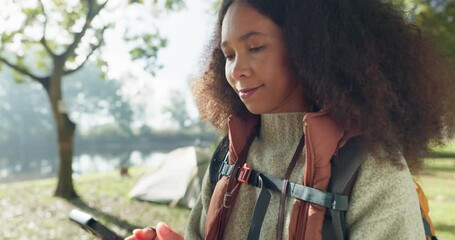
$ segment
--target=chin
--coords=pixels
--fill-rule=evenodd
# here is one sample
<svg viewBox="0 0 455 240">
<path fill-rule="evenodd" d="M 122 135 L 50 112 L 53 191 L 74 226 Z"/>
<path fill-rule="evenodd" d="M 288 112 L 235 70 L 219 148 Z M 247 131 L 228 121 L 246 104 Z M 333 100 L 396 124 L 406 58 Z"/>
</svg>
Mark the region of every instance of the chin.
<svg viewBox="0 0 455 240">
<path fill-rule="evenodd" d="M 249 112 L 253 114 L 258 115 L 262 114 L 267 113 L 267 110 L 259 108 L 254 108 L 256 107 L 246 105 L 247 108 Z"/>
</svg>

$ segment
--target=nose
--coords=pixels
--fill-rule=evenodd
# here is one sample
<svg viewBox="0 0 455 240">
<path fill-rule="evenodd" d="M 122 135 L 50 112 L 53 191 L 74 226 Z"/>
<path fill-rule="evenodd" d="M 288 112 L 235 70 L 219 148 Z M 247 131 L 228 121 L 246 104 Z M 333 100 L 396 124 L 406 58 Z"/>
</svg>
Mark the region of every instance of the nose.
<svg viewBox="0 0 455 240">
<path fill-rule="evenodd" d="M 231 69 L 231 76 L 233 79 L 238 80 L 249 77 L 251 74 L 251 69 L 246 59 L 237 56 L 232 64 Z"/>
</svg>

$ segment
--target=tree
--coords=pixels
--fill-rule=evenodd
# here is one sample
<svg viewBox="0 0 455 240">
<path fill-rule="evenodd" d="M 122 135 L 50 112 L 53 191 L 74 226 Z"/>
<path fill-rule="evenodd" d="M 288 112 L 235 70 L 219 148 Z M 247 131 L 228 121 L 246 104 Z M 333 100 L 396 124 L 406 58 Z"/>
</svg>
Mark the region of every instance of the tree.
<svg viewBox="0 0 455 240">
<path fill-rule="evenodd" d="M 0 16 L 2 23 L 0 30 L 0 66 L 7 66 L 14 70 L 14 75 L 17 82 L 23 82 L 27 78 L 37 82 L 42 85 L 49 99 L 57 132 L 58 154 L 59 160 L 58 183 L 54 195 L 68 199 L 78 197 L 72 182 L 72 169 L 73 139 L 76 125 L 69 117 L 62 97 L 62 80 L 64 76 L 69 75 L 81 69 L 84 65 L 93 55 L 98 57 L 100 65 L 106 63 L 102 61 L 100 52 L 105 42 L 104 38 L 106 30 L 113 27 L 114 21 L 102 19 L 100 15 L 109 15 L 108 3 L 116 4 L 118 8 L 123 8 L 128 5 L 141 4 L 150 6 L 154 13 L 158 14 L 158 9 L 176 9 L 182 5 L 182 0 L 170 0 L 130 1 L 126 2 L 105 0 L 86 0 L 76 1 L 54 0 L 30 0 L 28 1 L 3 1 Z M 131 51 L 132 59 L 144 60 L 144 66 L 153 73 L 156 69 L 156 59 L 158 50 L 166 44 L 165 40 L 160 36 L 158 31 L 149 31 L 151 32 L 127 33 L 126 39 L 132 41 L 134 46 Z M 30 57 L 29 53 L 33 53 L 37 58 Z"/>
<path fill-rule="evenodd" d="M 191 120 L 186 107 L 185 98 L 182 92 L 181 92 L 177 90 L 174 90 L 170 92 L 170 100 L 169 98 L 170 103 L 166 106 L 164 107 L 163 111 L 166 113 L 170 114 L 171 119 L 176 123 L 178 124 L 179 130 L 185 129 L 184 128 L 188 125 L 189 125 Z"/>
<path fill-rule="evenodd" d="M 65 94 L 65 99 L 68 104 L 69 116 L 76 121 L 81 122 L 83 118 L 102 118 L 113 123 L 126 135 L 131 135 L 131 125 L 134 119 L 134 113 L 131 103 L 126 97 L 122 95 L 121 90 L 122 85 L 120 81 L 109 79 L 99 79 L 102 75 L 101 70 L 92 65 L 88 65 L 80 71 L 68 77 L 63 87 L 63 91 Z"/>
<path fill-rule="evenodd" d="M 49 104 L 43 104 L 43 100 L 46 100 L 46 97 L 40 86 L 32 83 L 25 85 L 18 85 L 13 82 L 11 76 L 11 71 L 0 72 L 0 79 L 5 80 L 0 82 L 0 117 L 0 143 L 2 148 L 11 149 L 20 146 L 17 141 L 22 138 L 22 142 L 29 143 L 29 140 L 34 139 L 30 136 L 39 136 L 42 138 L 54 130 L 51 121 Z M 27 98 L 22 97 L 27 95 Z M 4 152 L 2 152 L 3 157 Z"/>
</svg>

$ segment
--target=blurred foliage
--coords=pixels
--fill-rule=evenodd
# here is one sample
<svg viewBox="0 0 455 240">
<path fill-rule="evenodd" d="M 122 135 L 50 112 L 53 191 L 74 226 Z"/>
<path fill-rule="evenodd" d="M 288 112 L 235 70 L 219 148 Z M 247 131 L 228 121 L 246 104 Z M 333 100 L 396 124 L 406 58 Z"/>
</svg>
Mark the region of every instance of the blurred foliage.
<svg viewBox="0 0 455 240">
<path fill-rule="evenodd" d="M 428 35 L 431 37 L 440 45 L 442 53 L 450 57 L 455 64 L 455 0 L 394 0 L 392 1 L 402 7 L 408 15 L 410 21 L 414 23 L 421 28 L 423 33 Z"/>
<path fill-rule="evenodd" d="M 0 134 L 0 145 L 9 147 L 18 146 L 22 146 L 21 142 L 26 142 L 31 138 L 37 140 L 40 138 L 46 138 L 54 135 L 53 131 L 54 127 L 52 123 L 52 118 L 49 104 L 46 100 L 45 94 L 40 85 L 35 83 L 17 85 L 12 81 L 11 72 L 6 70 L 0 73 Z M 37 142 L 41 147 L 41 142 Z M 54 141 L 55 137 L 50 139 Z"/>
<path fill-rule="evenodd" d="M 64 92 L 65 100 L 68 104 L 68 108 L 71 118 L 77 122 L 81 122 L 83 117 L 94 119 L 101 118 L 111 119 L 112 123 L 120 129 L 126 135 L 131 135 L 131 125 L 134 119 L 134 112 L 132 104 L 121 93 L 121 82 L 109 79 L 105 80 L 101 79 L 101 70 L 92 65 L 88 65 L 80 71 L 67 77 L 68 79 L 64 84 L 63 88 Z"/>
<path fill-rule="evenodd" d="M 152 0 L 153 4 L 156 4 L 154 5 L 160 4 L 160 3 L 164 5 L 166 9 L 173 10 L 179 10 L 186 6 L 185 5 L 183 1 L 177 0 L 163 0 Z M 129 0 L 130 3 L 136 3 L 145 4 L 143 3 L 148 1 L 140 0 Z"/>
<path fill-rule="evenodd" d="M 32 150 L 36 153 L 54 151 L 56 147 L 49 143 L 55 142 L 55 129 L 52 117 L 51 108 L 46 95 L 39 84 L 26 80 L 26 84 L 17 85 L 12 81 L 11 70 L 6 69 L 0 73 L 0 117 L 0 156 L 7 156 L 12 148 L 13 152 L 20 152 L 19 149 L 27 149 Z M 108 119 L 117 130 L 119 135 L 132 136 L 131 124 L 134 117 L 133 108 L 129 101 L 121 94 L 119 82 L 114 80 L 100 80 L 100 70 L 92 65 L 88 65 L 73 75 L 69 76 L 63 85 L 63 93 L 69 114 L 77 122 L 89 119 Z M 115 134 L 110 134 L 110 137 L 115 137 Z"/>
<path fill-rule="evenodd" d="M 184 0 L 143 0 L 139 1 L 127 0 L 111 1 L 113 0 L 99 1 L 91 0 L 71 1 L 55 0 L 49 1 L 32 0 L 28 1 L 6 1 L 0 11 L 0 20 L 4 23 L 0 27 L 0 66 L 9 63 L 19 68 L 24 69 L 36 76 L 44 76 L 51 75 L 54 65 L 57 56 L 67 54 L 64 59 L 65 69 L 70 71 L 75 69 L 93 55 L 97 58 L 94 62 L 107 67 L 100 54 L 105 43 L 105 29 L 114 28 L 120 20 L 124 28 L 124 40 L 131 40 L 131 59 L 136 60 L 141 60 L 145 62 L 145 68 L 153 74 L 160 67 L 156 62 L 159 49 L 166 46 L 166 41 L 160 34 L 156 26 L 150 23 L 164 11 L 172 11 L 179 10 L 185 7 Z M 121 16 L 129 11 L 130 15 L 138 9 L 143 10 L 140 18 Z M 23 72 L 17 71 L 21 74 L 16 75 L 17 82 L 24 82 L 20 77 Z M 35 58 L 30 58 L 29 53 L 42 56 Z M 142 29 L 138 30 L 137 26 L 142 26 Z M 136 31 L 128 31 L 132 27 Z"/>
<path fill-rule="evenodd" d="M 133 61 L 142 60 L 145 69 L 149 71 L 153 75 L 155 75 L 155 70 L 162 68 L 162 65 L 157 64 L 157 58 L 159 49 L 166 47 L 167 43 L 167 39 L 161 38 L 159 32 L 153 33 L 154 34 L 147 33 L 139 35 L 129 36 L 127 31 L 125 34 L 124 39 L 129 42 L 134 44 L 134 46 L 129 52 Z"/>
<path fill-rule="evenodd" d="M 170 103 L 166 106 L 164 107 L 163 111 L 166 113 L 170 114 L 171 119 L 178 125 L 179 129 L 183 129 L 188 126 L 192 123 L 190 123 L 191 119 L 188 113 L 186 105 L 185 97 L 182 92 L 175 90 L 173 90 L 170 94 Z"/>
</svg>

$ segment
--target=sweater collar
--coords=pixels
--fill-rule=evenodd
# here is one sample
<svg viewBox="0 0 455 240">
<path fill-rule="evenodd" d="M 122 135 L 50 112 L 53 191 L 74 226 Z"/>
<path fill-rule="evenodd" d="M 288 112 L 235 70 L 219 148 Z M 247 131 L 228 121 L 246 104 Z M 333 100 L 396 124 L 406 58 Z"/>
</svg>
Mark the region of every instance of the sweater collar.
<svg viewBox="0 0 455 240">
<path fill-rule="evenodd" d="M 261 114 L 261 127 L 260 132 L 258 137 L 262 140 L 268 140 L 266 141 L 273 145 L 275 144 L 280 145 L 284 142 L 289 143 L 293 143 L 298 141 L 302 137 L 303 131 L 303 118 L 305 114 L 304 112 L 293 112 L 289 113 L 283 113 Z"/>
<path fill-rule="evenodd" d="M 259 134 L 261 138 L 269 138 L 280 142 L 280 136 L 286 135 L 286 137 L 298 139 L 302 136 L 303 129 L 302 124 L 302 120 L 305 113 L 301 112 L 297 112 L 295 113 L 281 113 L 257 115 L 249 114 L 243 117 L 232 115 L 229 118 L 229 136 L 232 156 L 228 157 L 232 160 L 236 160 L 241 150 L 245 147 L 247 140 L 251 134 L 255 134 L 256 128 L 261 128 Z M 264 127 L 260 125 L 264 123 Z"/>
</svg>

